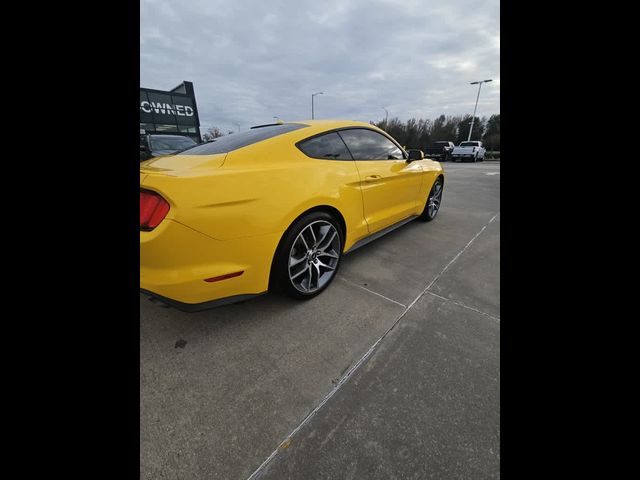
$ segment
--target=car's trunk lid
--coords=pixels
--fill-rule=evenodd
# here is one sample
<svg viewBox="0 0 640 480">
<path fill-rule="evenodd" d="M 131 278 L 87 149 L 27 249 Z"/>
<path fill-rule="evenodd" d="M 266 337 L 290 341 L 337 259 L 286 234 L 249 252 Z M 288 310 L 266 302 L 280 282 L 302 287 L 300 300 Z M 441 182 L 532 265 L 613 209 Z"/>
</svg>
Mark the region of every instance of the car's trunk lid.
<svg viewBox="0 0 640 480">
<path fill-rule="evenodd" d="M 147 175 L 178 176 L 187 176 L 200 174 L 207 170 L 219 168 L 224 162 L 227 155 L 225 152 L 220 154 L 204 155 L 174 155 L 158 157 L 140 163 L 141 182 L 144 180 L 143 175 Z"/>
</svg>

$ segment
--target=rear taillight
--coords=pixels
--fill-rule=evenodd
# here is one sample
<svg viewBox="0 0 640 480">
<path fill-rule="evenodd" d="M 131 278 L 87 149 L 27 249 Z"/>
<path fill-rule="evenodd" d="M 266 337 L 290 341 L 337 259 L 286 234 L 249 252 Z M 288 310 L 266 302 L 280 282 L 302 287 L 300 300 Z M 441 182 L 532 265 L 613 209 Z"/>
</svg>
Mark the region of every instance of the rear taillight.
<svg viewBox="0 0 640 480">
<path fill-rule="evenodd" d="M 169 212 L 170 206 L 167 201 L 158 194 L 157 193 L 145 190 L 140 190 L 140 230 L 148 231 L 152 230 L 159 225 Z"/>
</svg>

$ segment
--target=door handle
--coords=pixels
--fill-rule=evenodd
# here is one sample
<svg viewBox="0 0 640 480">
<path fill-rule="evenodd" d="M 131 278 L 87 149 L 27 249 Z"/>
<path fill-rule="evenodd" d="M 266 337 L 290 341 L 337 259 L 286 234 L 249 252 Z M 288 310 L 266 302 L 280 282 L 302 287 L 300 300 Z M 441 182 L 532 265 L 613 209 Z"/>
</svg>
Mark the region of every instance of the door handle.
<svg viewBox="0 0 640 480">
<path fill-rule="evenodd" d="M 370 175 L 365 177 L 365 181 L 369 182 L 377 180 L 383 177 L 380 175 Z"/>
</svg>

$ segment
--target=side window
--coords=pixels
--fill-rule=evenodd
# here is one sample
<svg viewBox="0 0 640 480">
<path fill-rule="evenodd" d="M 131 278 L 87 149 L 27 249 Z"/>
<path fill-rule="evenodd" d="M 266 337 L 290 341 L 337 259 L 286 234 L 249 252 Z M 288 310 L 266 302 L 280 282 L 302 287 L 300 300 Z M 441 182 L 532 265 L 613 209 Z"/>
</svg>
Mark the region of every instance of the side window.
<svg viewBox="0 0 640 480">
<path fill-rule="evenodd" d="M 319 136 L 303 141 L 298 144 L 298 148 L 309 157 L 323 159 L 348 160 L 353 160 L 344 143 L 337 133 L 334 132 Z"/>
<path fill-rule="evenodd" d="M 366 129 L 349 129 L 340 131 L 339 133 L 349 149 L 355 160 L 376 160 L 403 159 L 404 157 L 402 150 L 386 137 L 374 131 Z"/>
</svg>

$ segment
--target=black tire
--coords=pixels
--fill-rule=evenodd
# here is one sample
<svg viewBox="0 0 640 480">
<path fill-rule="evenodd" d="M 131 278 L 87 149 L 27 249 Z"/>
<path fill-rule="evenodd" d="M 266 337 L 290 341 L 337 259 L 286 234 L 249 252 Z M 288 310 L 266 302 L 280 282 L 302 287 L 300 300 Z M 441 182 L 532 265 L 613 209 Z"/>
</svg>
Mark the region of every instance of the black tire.
<svg viewBox="0 0 640 480">
<path fill-rule="evenodd" d="M 269 290 L 283 294 L 296 299 L 309 299 L 316 296 L 326 289 L 336 276 L 338 272 L 342 257 L 342 251 L 344 247 L 344 234 L 338 221 L 328 213 L 319 211 L 306 214 L 295 221 L 282 238 L 274 256 L 271 271 Z M 331 224 L 337 233 L 337 239 L 332 242 L 331 254 L 337 254 L 337 260 L 331 257 L 327 264 L 335 263 L 332 270 L 318 266 L 313 262 L 327 260 L 328 257 L 318 258 L 322 255 L 329 255 L 324 253 L 312 255 L 306 260 L 299 260 L 302 270 L 306 270 L 305 265 L 310 268 L 309 291 L 303 291 L 300 284 L 290 278 L 290 260 L 302 244 L 306 245 L 311 243 L 311 237 L 308 233 L 319 235 L 323 227 L 327 228 L 328 236 L 334 235 L 327 224 Z M 297 254 L 301 258 L 304 251 L 303 247 Z M 308 274 L 302 273 L 302 282 Z M 316 272 L 315 290 L 313 277 Z M 318 239 L 318 243 L 322 246 L 322 239 Z"/>
<path fill-rule="evenodd" d="M 420 220 L 426 222 L 432 221 L 436 217 L 441 205 L 443 190 L 443 182 L 442 178 L 437 178 L 433 185 L 426 202 L 422 214 L 417 218 Z M 430 208 L 430 204 L 433 198 L 437 202 L 436 209 Z M 437 199 L 434 198 L 437 194 Z"/>
</svg>

